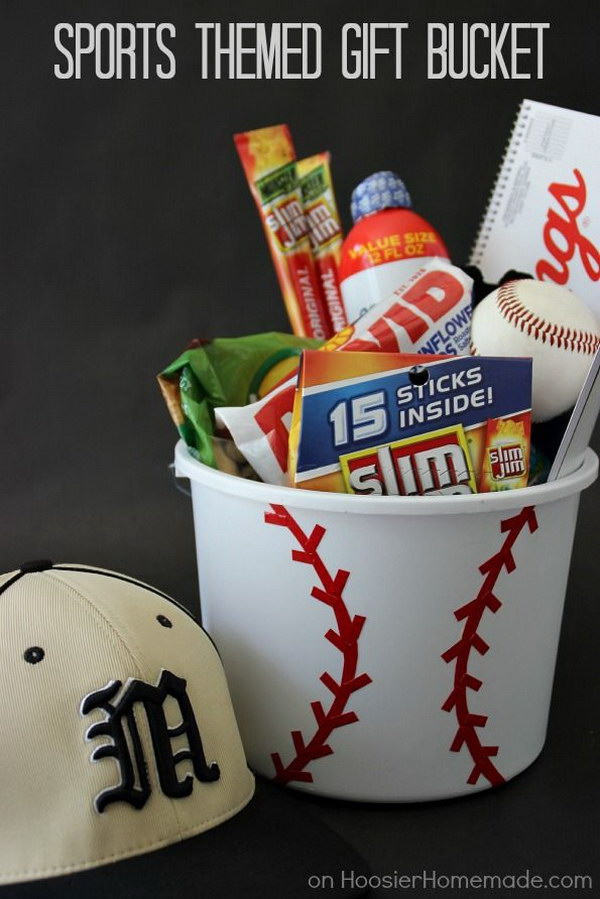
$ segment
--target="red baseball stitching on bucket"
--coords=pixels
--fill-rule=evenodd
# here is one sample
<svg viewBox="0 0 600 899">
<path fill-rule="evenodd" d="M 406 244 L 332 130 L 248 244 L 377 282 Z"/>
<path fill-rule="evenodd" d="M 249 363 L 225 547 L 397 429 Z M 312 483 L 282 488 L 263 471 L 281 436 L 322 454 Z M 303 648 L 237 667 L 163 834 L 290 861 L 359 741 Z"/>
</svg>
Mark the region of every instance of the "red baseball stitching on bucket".
<svg viewBox="0 0 600 899">
<path fill-rule="evenodd" d="M 342 654 L 343 660 L 342 676 L 339 682 L 328 672 L 321 673 L 320 680 L 333 695 L 332 704 L 326 712 L 318 699 L 310 703 L 317 725 L 315 733 L 307 743 L 299 730 L 291 731 L 296 756 L 285 767 L 278 752 L 271 754 L 276 773 L 273 779 L 284 784 L 293 781 L 312 782 L 314 776 L 304 769 L 314 760 L 332 754 L 333 750 L 327 741 L 334 729 L 359 721 L 356 711 L 345 711 L 350 695 L 372 682 L 371 677 L 367 673 L 357 674 L 358 656 L 358 639 L 366 620 L 366 616 L 356 615 L 352 616 L 344 602 L 342 594 L 350 573 L 340 568 L 333 577 L 316 550 L 327 530 L 318 524 L 308 536 L 284 506 L 271 504 L 272 512 L 265 512 L 265 523 L 287 527 L 300 545 L 301 550 L 292 550 L 292 560 L 312 565 L 321 584 L 312 588 L 311 596 L 329 606 L 334 613 L 337 630 L 329 629 L 324 637 Z"/>
<path fill-rule="evenodd" d="M 585 354 L 594 354 L 600 345 L 600 338 L 590 332 L 569 328 L 548 322 L 525 307 L 515 292 L 514 285 L 518 283 L 513 281 L 505 284 L 499 288 L 496 300 L 497 307 L 502 316 L 521 331 L 544 343 L 564 349 L 581 352 Z"/>
<path fill-rule="evenodd" d="M 532 534 L 537 530 L 538 524 L 534 506 L 524 508 L 519 514 L 501 522 L 501 532 L 508 534 L 499 551 L 484 562 L 478 569 L 486 577 L 475 598 L 454 612 L 456 619 L 466 621 L 459 641 L 441 655 L 446 663 L 455 662 L 454 687 L 441 708 L 449 713 L 454 709 L 459 726 L 449 750 L 457 753 L 465 745 L 473 760 L 474 765 L 467 780 L 468 784 L 476 784 L 480 776 L 484 776 L 494 786 L 503 783 L 504 778 L 490 759 L 498 754 L 499 747 L 483 745 L 475 729 L 483 728 L 488 720 L 487 716 L 473 713 L 469 708 L 467 690 L 479 691 L 483 682 L 468 672 L 470 652 L 474 649 L 483 656 L 490 648 L 477 632 L 481 620 L 486 609 L 495 614 L 503 603 L 492 593 L 503 567 L 509 575 L 516 567 L 512 551 L 515 541 L 526 525 Z"/>
</svg>

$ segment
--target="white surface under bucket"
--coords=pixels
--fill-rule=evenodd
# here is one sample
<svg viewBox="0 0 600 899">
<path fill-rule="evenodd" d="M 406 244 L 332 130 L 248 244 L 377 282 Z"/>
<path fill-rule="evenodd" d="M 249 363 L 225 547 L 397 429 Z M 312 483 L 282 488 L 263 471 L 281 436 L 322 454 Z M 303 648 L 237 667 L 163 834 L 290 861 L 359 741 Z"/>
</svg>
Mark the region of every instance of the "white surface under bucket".
<svg viewBox="0 0 600 899">
<path fill-rule="evenodd" d="M 479 791 L 515 776 L 536 758 L 544 744 L 560 627 L 580 492 L 596 479 L 599 460 L 590 449 L 579 471 L 554 483 L 502 493 L 448 497 L 366 497 L 299 490 L 251 482 L 215 471 L 193 460 L 181 442 L 176 447 L 176 473 L 191 481 L 203 622 L 221 652 L 249 762 L 259 773 L 314 793 L 353 800 L 384 801 L 432 800 Z"/>
</svg>

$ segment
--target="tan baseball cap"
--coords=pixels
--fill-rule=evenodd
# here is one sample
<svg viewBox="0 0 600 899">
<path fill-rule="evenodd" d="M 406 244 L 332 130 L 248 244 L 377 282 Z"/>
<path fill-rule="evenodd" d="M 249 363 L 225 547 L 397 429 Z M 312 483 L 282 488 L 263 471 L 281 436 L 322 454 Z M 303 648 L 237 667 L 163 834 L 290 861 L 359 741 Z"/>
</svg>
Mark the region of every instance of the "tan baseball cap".
<svg viewBox="0 0 600 899">
<path fill-rule="evenodd" d="M 365 865 L 350 847 L 277 789 L 263 785 L 254 802 L 255 780 L 247 766 L 222 665 L 213 642 L 184 608 L 158 590 L 114 572 L 78 565 L 39 561 L 0 576 L 0 746 L 0 896 L 64 897 L 67 887 L 89 897 L 172 897 L 309 895 L 308 876 L 344 869 L 365 870 Z"/>
</svg>

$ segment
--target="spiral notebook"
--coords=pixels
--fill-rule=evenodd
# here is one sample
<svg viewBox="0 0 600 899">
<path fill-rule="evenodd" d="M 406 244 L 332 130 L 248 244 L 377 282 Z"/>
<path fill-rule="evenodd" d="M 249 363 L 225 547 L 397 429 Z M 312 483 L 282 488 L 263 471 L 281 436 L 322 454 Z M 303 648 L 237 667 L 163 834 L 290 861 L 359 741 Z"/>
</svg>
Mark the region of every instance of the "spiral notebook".
<svg viewBox="0 0 600 899">
<path fill-rule="evenodd" d="M 521 105 L 499 173 L 472 253 L 471 262 L 480 268 L 486 281 L 494 283 L 509 269 L 531 273 L 534 277 L 569 287 L 585 301 L 600 318 L 600 117 L 524 99 Z"/>
</svg>

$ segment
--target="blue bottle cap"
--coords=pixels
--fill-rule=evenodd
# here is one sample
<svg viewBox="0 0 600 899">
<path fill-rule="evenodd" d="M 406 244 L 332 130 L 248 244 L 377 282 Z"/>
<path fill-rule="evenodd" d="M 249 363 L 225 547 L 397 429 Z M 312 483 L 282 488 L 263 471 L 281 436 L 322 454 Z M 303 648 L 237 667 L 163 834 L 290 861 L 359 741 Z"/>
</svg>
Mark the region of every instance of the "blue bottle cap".
<svg viewBox="0 0 600 899">
<path fill-rule="evenodd" d="M 354 223 L 368 215 L 390 208 L 410 208 L 412 205 L 410 196 L 402 180 L 394 173 L 390 171 L 383 171 L 372 174 L 365 179 L 354 189 L 351 199 L 351 212 Z"/>
</svg>

